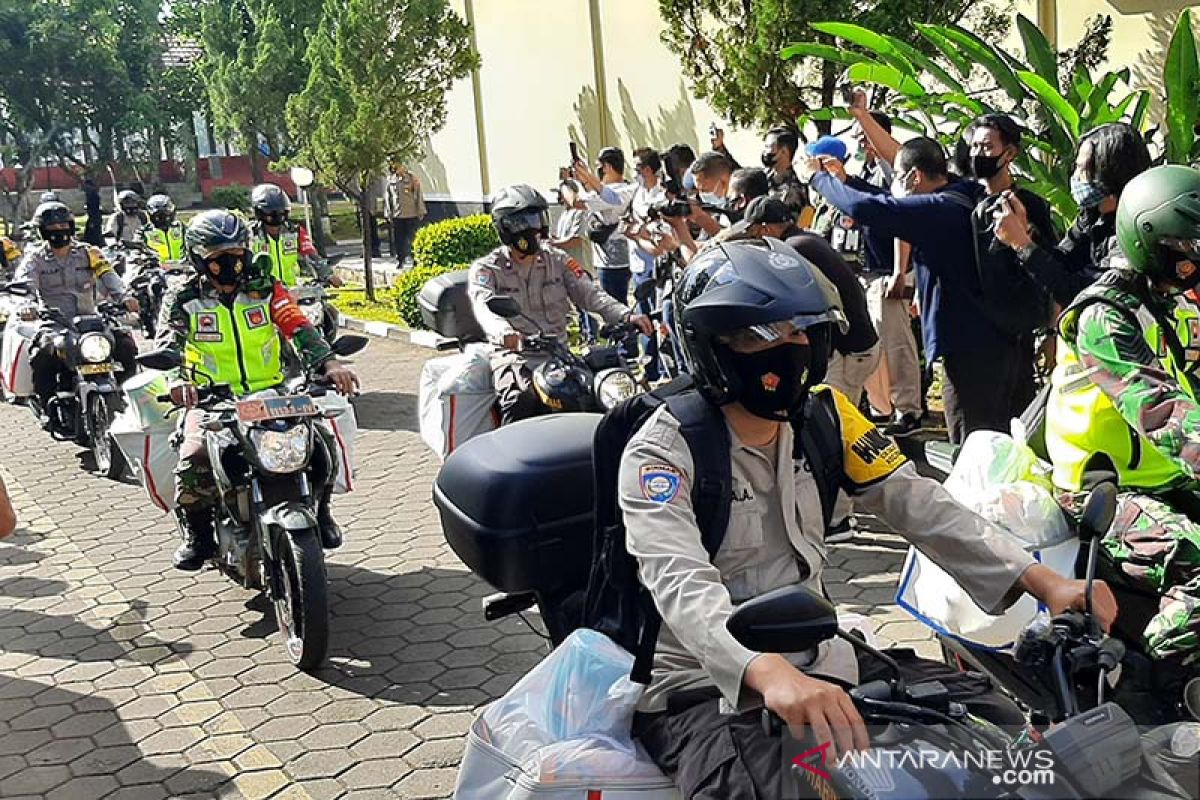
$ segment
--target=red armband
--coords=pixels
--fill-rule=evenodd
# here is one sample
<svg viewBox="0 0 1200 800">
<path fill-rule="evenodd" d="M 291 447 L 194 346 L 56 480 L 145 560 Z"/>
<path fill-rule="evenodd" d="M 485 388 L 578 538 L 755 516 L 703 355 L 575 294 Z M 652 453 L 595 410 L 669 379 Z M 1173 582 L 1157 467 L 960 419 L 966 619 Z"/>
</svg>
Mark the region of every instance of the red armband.
<svg viewBox="0 0 1200 800">
<path fill-rule="evenodd" d="M 270 304 L 272 321 L 283 333 L 289 339 L 293 338 L 296 332 L 303 328 L 311 326 L 304 314 L 282 283 L 274 282 Z"/>
<path fill-rule="evenodd" d="M 319 253 L 304 226 L 299 226 L 298 239 L 298 248 L 300 255 L 307 256 L 318 256 Z"/>
</svg>

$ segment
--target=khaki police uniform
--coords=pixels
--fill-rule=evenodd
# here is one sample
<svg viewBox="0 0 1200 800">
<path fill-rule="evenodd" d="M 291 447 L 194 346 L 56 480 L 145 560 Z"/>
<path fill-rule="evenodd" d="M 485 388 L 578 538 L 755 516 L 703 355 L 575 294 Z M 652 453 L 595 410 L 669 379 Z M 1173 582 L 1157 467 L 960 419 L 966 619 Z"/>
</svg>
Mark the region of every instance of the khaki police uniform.
<svg viewBox="0 0 1200 800">
<path fill-rule="evenodd" d="M 585 310 L 599 315 L 609 324 L 619 322 L 630 313 L 626 306 L 603 292 L 577 261 L 561 250 L 544 245 L 529 267 L 518 267 L 511 258 L 506 247 L 500 247 L 473 263 L 470 269 L 468 291 L 474 315 L 490 341 L 499 346 L 509 334 L 536 335 L 540 326 L 544 333 L 566 340 L 568 320 L 574 304 Z M 492 358 L 492 366 L 503 419 L 508 422 L 539 413 L 541 404 L 531 389 L 531 371 L 541 360 L 540 354 L 523 354 L 501 351 Z M 503 319 L 487 309 L 487 300 L 495 296 L 512 296 L 528 318 Z"/>
<path fill-rule="evenodd" d="M 755 795 L 750 783 L 762 788 L 782 781 L 778 741 L 763 734 L 757 711 L 762 699 L 743 685 L 746 668 L 759 655 L 738 643 L 726 627 L 735 605 L 784 586 L 800 584 L 822 594 L 822 574 L 827 561 L 823 519 L 817 484 L 802 457 L 793 457 L 793 429 L 785 424 L 774 443 L 762 449 L 740 442 L 730 427 L 733 494 L 728 529 L 716 557 L 710 560 L 702 542 L 691 499 L 694 464 L 678 422 L 663 405 L 626 445 L 619 473 L 619 499 L 626 526 L 628 550 L 638 560 L 640 580 L 651 593 L 663 619 L 649 685 L 640 703 L 637 728 L 648 751 L 688 796 L 733 798 L 781 795 Z M 920 476 L 895 446 L 840 393 L 822 386 L 813 391 L 834 391 L 843 444 L 844 473 L 857 507 L 882 518 L 953 575 L 983 609 L 995 614 L 1021 595 L 1015 584 L 1034 559 L 1003 532 L 957 503 L 939 483 Z M 805 653 L 785 654 L 799 669 L 853 685 L 876 677 L 867 663 L 861 670 L 851 645 L 834 638 Z M 940 666 L 913 658 L 908 663 L 936 674 Z"/>
<path fill-rule="evenodd" d="M 42 308 L 58 310 L 68 321 L 77 316 L 94 314 L 96 310 L 95 296 L 98 289 L 114 301 L 121 301 L 126 293 L 124 283 L 97 247 L 75 242 L 64 258 L 57 257 L 47 243 L 43 242 L 27 254 L 17 271 L 16 282 L 28 282 Z M 37 393 L 45 403 L 53 389 L 58 367 L 55 344 L 65 329 L 57 322 L 44 322 L 31 350 L 31 361 Z M 131 376 L 136 370 L 136 344 L 126 335 L 116 335 L 114 355 L 124 369 L 122 380 Z"/>
</svg>

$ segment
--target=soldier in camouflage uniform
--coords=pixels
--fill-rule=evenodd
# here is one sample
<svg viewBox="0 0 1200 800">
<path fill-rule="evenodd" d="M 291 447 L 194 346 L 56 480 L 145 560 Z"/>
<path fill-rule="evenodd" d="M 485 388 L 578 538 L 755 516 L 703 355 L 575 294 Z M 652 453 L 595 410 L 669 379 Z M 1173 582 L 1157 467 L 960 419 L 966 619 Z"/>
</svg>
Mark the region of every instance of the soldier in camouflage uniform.
<svg viewBox="0 0 1200 800">
<path fill-rule="evenodd" d="M 186 249 L 198 274 L 169 291 L 160 311 L 158 347 L 181 352 L 186 367 L 171 385 L 172 401 L 188 409 L 180 422 L 181 440 L 176 478 L 176 497 L 188 534 L 173 558 L 177 569 L 198 570 L 215 551 L 213 510 L 218 496 L 201 426 L 204 412 L 194 409 L 197 398 L 193 381 L 228 384 L 238 396 L 273 388 L 284 381 L 281 336 L 289 339 L 309 373 L 322 372 L 343 395 L 352 393 L 358 381 L 350 370 L 340 364 L 320 333 L 309 323 L 284 286 L 272 277 L 269 258 L 261 257 L 251 262 L 247 225 L 240 217 L 225 211 L 208 211 L 193 219 L 186 234 Z M 323 427 L 317 426 L 325 443 L 326 476 L 317 515 L 322 545 L 328 550 L 340 546 L 342 535 L 330 512 L 330 500 L 337 468 L 336 449 Z"/>
<path fill-rule="evenodd" d="M 1160 607 L 1143 632 L 1146 646 L 1154 657 L 1182 659 L 1186 663 L 1200 663 L 1200 402 L 1192 369 L 1200 358 L 1200 329 L 1195 306 L 1182 295 L 1200 284 L 1200 172 L 1181 166 L 1164 166 L 1143 173 L 1128 184 L 1119 201 L 1116 226 L 1122 253 L 1094 285 L 1080 294 L 1059 319 L 1062 342 L 1048 406 L 1046 442 L 1058 487 L 1079 493 L 1102 481 L 1115 479 L 1122 492 L 1115 521 L 1103 544 L 1109 557 L 1133 582 L 1160 595 Z"/>
</svg>

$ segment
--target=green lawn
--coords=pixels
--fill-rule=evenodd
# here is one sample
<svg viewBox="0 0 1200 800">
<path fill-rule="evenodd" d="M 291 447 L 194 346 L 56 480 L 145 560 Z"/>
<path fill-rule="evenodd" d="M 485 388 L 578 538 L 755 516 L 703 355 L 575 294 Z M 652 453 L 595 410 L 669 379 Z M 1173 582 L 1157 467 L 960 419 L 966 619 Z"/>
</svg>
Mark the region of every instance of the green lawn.
<svg viewBox="0 0 1200 800">
<path fill-rule="evenodd" d="M 371 303 L 366 299 L 364 287 L 352 285 L 341 289 L 330 290 L 334 306 L 348 316 L 358 319 L 390 323 L 405 327 L 396 306 L 397 290 L 380 288 L 376 290 L 377 302 Z"/>
</svg>

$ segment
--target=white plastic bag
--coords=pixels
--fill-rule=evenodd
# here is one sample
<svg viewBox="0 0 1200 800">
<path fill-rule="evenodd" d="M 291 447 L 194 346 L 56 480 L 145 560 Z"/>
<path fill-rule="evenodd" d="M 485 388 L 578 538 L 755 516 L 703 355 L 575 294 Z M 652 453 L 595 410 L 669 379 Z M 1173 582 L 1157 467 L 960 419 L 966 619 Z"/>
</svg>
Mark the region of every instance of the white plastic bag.
<svg viewBox="0 0 1200 800">
<path fill-rule="evenodd" d="M 353 491 L 356 468 L 355 454 L 357 431 L 357 419 L 354 407 L 347 398 L 334 392 L 330 392 L 315 399 L 316 404 L 323 414 L 336 412 L 336 416 L 321 420 L 320 424 L 325 425 L 333 436 L 334 446 L 337 450 L 338 469 L 334 484 L 334 493 L 341 494 Z"/>
<path fill-rule="evenodd" d="M 945 487 L 959 502 L 1007 531 L 1028 553 L 1060 574 L 1072 577 L 1079 545 L 1061 510 L 1044 481 L 1049 469 L 1024 443 L 998 432 L 978 431 L 968 437 Z M 914 548 L 910 548 L 902 573 L 896 600 L 898 604 L 937 632 L 953 636 L 972 646 L 1000 650 L 1008 648 L 1039 611 L 1039 603 L 1027 594 L 1000 616 L 987 615 L 946 571 Z"/>
<path fill-rule="evenodd" d="M 152 503 L 164 511 L 174 509 L 174 481 L 173 474 L 178 458 L 177 451 L 169 444 L 176 425 L 176 417 L 166 415 L 173 407 L 171 403 L 158 401 L 157 397 L 168 392 L 168 380 L 164 372 L 146 370 L 135 375 L 125 382 L 122 387 L 127 401 L 126 406 L 113 420 L 110 431 L 130 468 L 141 484 Z"/>
<path fill-rule="evenodd" d="M 604 635 L 589 629 L 577 629 L 501 698 L 487 707 L 475 725 L 460 771 L 455 797 L 461 800 L 478 800 L 526 796 L 587 797 L 587 792 L 618 787 L 637 793 L 631 796 L 676 797 L 670 783 L 631 735 L 632 718 L 644 687 L 629 680 L 634 658 Z M 541 788 L 557 787 L 561 793 L 545 794 Z M 511 793 L 499 789 L 516 785 Z"/>
<path fill-rule="evenodd" d="M 492 348 L 484 344 L 472 344 L 461 354 L 427 360 L 422 369 L 419 392 L 419 412 L 421 436 L 428 446 L 442 459 L 468 439 L 496 428 L 499 424 L 494 408 L 495 398 L 490 361 Z"/>
</svg>

